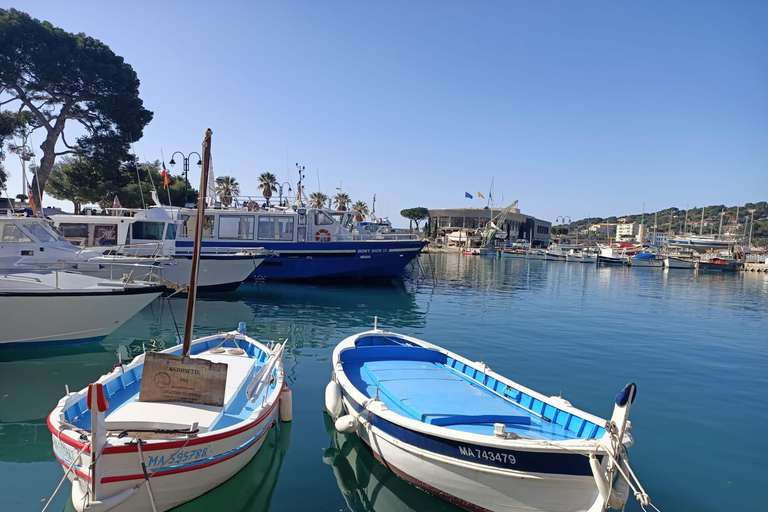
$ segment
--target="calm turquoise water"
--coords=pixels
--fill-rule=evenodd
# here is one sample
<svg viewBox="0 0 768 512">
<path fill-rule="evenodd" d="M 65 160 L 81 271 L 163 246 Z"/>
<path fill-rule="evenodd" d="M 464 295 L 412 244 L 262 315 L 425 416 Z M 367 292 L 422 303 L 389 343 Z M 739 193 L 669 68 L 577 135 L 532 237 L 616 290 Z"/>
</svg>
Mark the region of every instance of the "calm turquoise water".
<svg viewBox="0 0 768 512">
<path fill-rule="evenodd" d="M 768 498 L 762 487 L 768 476 L 768 275 L 698 275 L 684 271 L 675 274 L 653 269 L 599 268 L 587 265 L 432 254 L 422 257 L 423 269 L 412 269 L 402 282 L 384 287 L 336 287 L 274 284 L 248 285 L 234 294 L 204 298 L 198 303 L 195 332 L 199 336 L 235 327 L 239 321 L 247 321 L 250 334 L 262 340 L 289 338 L 287 373 L 294 399 L 294 422 L 272 432 L 263 450 L 244 471 L 225 485 L 180 509 L 189 512 L 208 510 L 259 511 L 338 510 L 455 510 L 450 506 L 411 487 L 377 464 L 355 439 L 333 434 L 322 411 L 323 391 L 329 377 L 331 348 L 344 337 L 372 326 L 376 314 L 382 327 L 424 338 L 470 358 L 485 360 L 493 369 L 550 396 L 561 393 L 576 406 L 604 417 L 611 415 L 613 397 L 630 379 L 638 383 L 638 396 L 631 414 L 636 442 L 631 452 L 632 465 L 661 511 L 768 511 Z M 0 351 L 0 511 L 39 511 L 63 474 L 53 457 L 44 418 L 64 392 L 64 383 L 77 390 L 112 368 L 119 344 L 138 354 L 143 344 L 173 344 L 176 333 L 167 301 L 156 301 L 98 346 L 40 351 Z M 67 507 L 69 489 L 64 487 L 51 509 L 59 511 Z M 183 316 L 183 300 L 170 300 L 178 321 Z M 626 510 L 640 510 L 632 502 Z"/>
</svg>

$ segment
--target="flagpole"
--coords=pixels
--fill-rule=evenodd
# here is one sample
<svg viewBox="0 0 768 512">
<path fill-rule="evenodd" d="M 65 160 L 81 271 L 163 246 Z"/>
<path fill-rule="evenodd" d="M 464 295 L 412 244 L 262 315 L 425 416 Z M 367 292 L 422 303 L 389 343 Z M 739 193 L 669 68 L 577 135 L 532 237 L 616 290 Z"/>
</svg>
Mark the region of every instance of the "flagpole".
<svg viewBox="0 0 768 512">
<path fill-rule="evenodd" d="M 164 155 L 161 147 L 162 168 L 163 172 L 163 185 L 167 192 L 169 204 L 169 207 L 172 207 L 172 203 L 170 194 L 170 190 L 166 183 L 170 182 L 169 174 L 166 168 L 164 160 Z"/>
</svg>

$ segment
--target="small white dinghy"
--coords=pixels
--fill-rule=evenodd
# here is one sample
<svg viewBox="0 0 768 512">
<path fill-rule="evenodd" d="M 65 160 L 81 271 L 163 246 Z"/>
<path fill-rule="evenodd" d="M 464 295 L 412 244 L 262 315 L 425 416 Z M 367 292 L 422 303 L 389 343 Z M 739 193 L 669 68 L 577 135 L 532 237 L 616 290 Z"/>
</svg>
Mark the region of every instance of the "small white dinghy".
<svg viewBox="0 0 768 512">
<path fill-rule="evenodd" d="M 252 459 L 260 449 L 267 433 L 279 414 L 283 421 L 291 420 L 291 395 L 285 384 L 283 357 L 285 344 L 266 346 L 246 336 L 244 322 L 234 331 L 192 340 L 192 333 L 203 223 L 199 223 L 195 234 L 183 343 L 163 351 L 143 353 L 124 368 L 120 363 L 111 372 L 77 393 L 67 393 L 49 415 L 47 423 L 53 439 L 53 451 L 72 483 L 72 502 L 78 512 L 116 512 L 165 511 L 192 500 L 230 479 Z M 204 190 L 210 166 L 211 131 L 207 130 L 203 147 L 203 167 L 200 190 Z M 198 218 L 203 218 L 206 201 L 198 201 Z"/>
<path fill-rule="evenodd" d="M 383 464 L 410 483 L 470 511 L 496 511 L 599 512 L 608 507 L 622 509 L 632 488 L 643 505 L 651 502 L 628 466 L 627 451 L 633 442 L 628 414 L 637 388 L 631 383 L 618 395 L 610 422 L 578 409 L 560 397 L 547 397 L 493 372 L 483 362 L 473 362 L 426 341 L 375 329 L 344 339 L 333 351 L 333 375 L 326 389 L 325 406 L 340 433 L 355 432 Z"/>
</svg>

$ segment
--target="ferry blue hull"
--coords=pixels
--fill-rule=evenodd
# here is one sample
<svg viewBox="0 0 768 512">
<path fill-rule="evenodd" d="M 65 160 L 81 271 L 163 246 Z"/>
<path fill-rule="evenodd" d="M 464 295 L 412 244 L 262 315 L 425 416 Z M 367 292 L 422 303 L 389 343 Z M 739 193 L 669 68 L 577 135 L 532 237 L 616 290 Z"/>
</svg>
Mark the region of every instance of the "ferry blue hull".
<svg viewBox="0 0 768 512">
<path fill-rule="evenodd" d="M 244 250 L 261 248 L 274 251 L 275 255 L 269 257 L 253 271 L 251 278 L 270 280 L 289 280 L 360 279 L 364 280 L 392 278 L 401 274 L 407 265 L 419 254 L 426 243 L 422 241 L 408 240 L 404 241 L 355 241 L 322 243 L 314 242 L 298 243 L 247 241 L 222 242 L 218 241 L 203 242 L 202 253 L 226 250 Z M 182 252 L 191 250 L 191 242 L 177 241 L 177 251 Z"/>
</svg>

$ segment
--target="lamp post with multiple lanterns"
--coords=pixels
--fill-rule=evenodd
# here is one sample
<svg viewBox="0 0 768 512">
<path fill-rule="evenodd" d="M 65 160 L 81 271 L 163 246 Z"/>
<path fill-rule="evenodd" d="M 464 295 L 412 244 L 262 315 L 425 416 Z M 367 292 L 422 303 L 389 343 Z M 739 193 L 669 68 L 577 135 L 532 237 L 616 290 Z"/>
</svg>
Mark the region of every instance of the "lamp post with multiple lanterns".
<svg viewBox="0 0 768 512">
<path fill-rule="evenodd" d="M 195 152 L 191 152 L 185 156 L 181 151 L 177 151 L 172 154 L 169 164 L 173 167 L 176 163 L 174 160 L 174 156 L 179 153 L 182 157 L 183 169 L 182 171 L 185 177 L 185 205 L 187 204 L 188 196 L 189 183 L 188 179 L 189 165 L 189 160 L 192 155 L 198 156 L 197 166 L 200 167 L 202 166 L 202 158 L 199 153 Z"/>
</svg>

